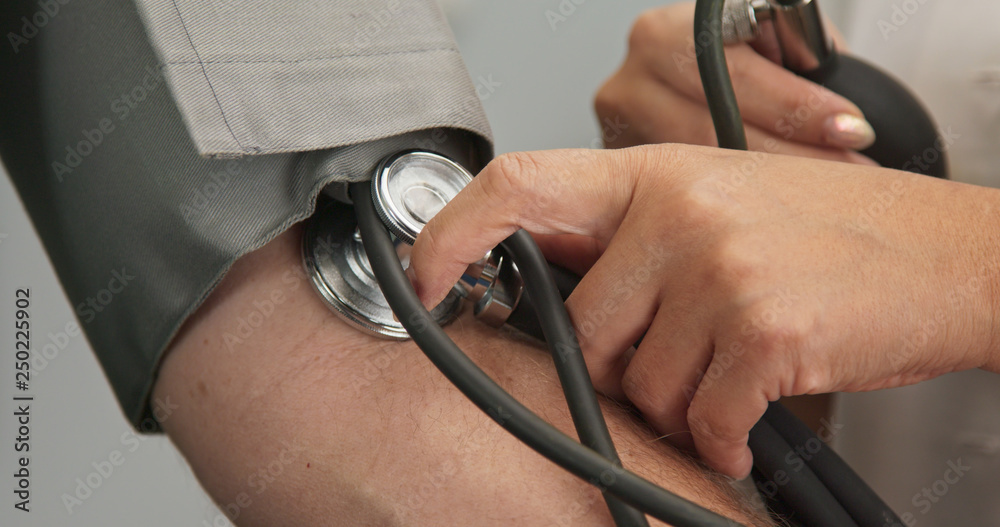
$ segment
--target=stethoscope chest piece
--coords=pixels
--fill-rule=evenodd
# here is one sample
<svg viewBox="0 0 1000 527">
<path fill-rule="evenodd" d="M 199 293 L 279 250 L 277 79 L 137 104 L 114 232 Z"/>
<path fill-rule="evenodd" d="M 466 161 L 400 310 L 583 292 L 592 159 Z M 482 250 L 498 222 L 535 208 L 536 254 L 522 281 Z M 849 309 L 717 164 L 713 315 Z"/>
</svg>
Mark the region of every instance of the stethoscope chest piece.
<svg viewBox="0 0 1000 527">
<path fill-rule="evenodd" d="M 396 320 L 375 279 L 357 229 L 356 217 L 351 207 L 338 202 L 330 202 L 318 210 L 307 226 L 303 241 L 303 259 L 312 284 L 335 313 L 358 329 L 376 336 L 405 340 L 408 336 L 402 325 Z M 473 176 L 461 165 L 433 152 L 408 151 L 388 156 L 376 168 L 371 182 L 373 205 L 383 223 L 393 235 L 397 255 L 404 267 L 408 266 L 412 245 L 425 225 L 472 180 Z M 501 326 L 518 304 L 523 287 L 516 268 L 509 258 L 488 253 L 482 260 L 471 265 L 443 302 L 430 312 L 439 324 L 443 325 L 452 320 L 461 309 L 463 297 L 472 302 L 477 319 L 496 327 Z"/>
<path fill-rule="evenodd" d="M 354 213 L 351 206 L 330 200 L 309 220 L 304 233 L 302 247 L 304 265 L 311 283 L 330 308 L 342 319 L 363 332 L 379 337 L 402 340 L 410 338 L 405 329 L 395 318 L 373 275 L 358 232 Z M 462 297 L 454 289 L 444 301 L 430 312 L 437 323 L 443 325 L 451 321 L 461 309 Z M 397 253 L 404 266 L 408 265 L 410 245 L 397 240 L 396 245 Z"/>
<path fill-rule="evenodd" d="M 468 184 L 474 178 L 465 168 L 445 157 L 430 152 L 410 151 L 387 157 L 376 170 L 372 182 L 372 193 L 376 210 L 393 235 L 409 244 L 413 244 L 424 225 Z"/>
</svg>

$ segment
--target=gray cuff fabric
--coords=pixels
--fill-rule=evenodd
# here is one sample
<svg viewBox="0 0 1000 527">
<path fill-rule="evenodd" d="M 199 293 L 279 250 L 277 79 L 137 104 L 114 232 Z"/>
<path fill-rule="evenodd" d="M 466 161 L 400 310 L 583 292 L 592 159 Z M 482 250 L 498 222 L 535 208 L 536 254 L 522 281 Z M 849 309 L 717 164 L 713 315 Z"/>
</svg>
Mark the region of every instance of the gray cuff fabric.
<svg viewBox="0 0 1000 527">
<path fill-rule="evenodd" d="M 277 1 L 254 6 L 254 12 L 219 13 L 226 5 L 245 6 L 242 2 L 141 1 L 144 19 L 130 0 L 61 3 L 44 28 L 8 53 L 0 53 L 0 153 L 85 331 L 129 420 L 143 432 L 159 429 L 148 400 L 162 354 L 185 319 L 194 312 L 236 259 L 261 246 L 313 211 L 316 194 L 330 182 L 364 179 L 382 156 L 406 148 L 428 148 L 453 158 L 476 172 L 490 156 L 489 130 L 471 84 L 433 0 L 399 1 L 399 12 L 357 57 L 350 51 L 361 23 L 372 21 L 377 3 Z M 34 0 L 12 0 L 1 18 L 11 28 L 40 8 Z M 436 78 L 424 76 L 428 62 Z"/>
<path fill-rule="evenodd" d="M 216 156 L 290 152 L 337 147 L 394 135 L 401 131 L 446 126 L 488 135 L 488 124 L 444 16 L 434 1 L 329 1 L 207 2 L 203 0 L 135 0 L 184 120 L 200 154 Z"/>
</svg>

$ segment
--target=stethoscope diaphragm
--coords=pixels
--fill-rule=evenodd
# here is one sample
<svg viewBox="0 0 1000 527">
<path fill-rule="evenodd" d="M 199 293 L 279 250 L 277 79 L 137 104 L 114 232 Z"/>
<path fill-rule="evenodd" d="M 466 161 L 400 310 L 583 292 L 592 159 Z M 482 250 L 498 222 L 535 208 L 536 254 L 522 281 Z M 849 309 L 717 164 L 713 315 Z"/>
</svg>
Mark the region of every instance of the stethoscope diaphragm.
<svg viewBox="0 0 1000 527">
<path fill-rule="evenodd" d="M 393 235 L 412 245 L 425 224 L 468 184 L 474 178 L 465 168 L 447 158 L 431 152 L 411 151 L 391 156 L 382 161 L 376 170 L 372 182 L 372 192 L 375 208 L 382 220 Z"/>
</svg>

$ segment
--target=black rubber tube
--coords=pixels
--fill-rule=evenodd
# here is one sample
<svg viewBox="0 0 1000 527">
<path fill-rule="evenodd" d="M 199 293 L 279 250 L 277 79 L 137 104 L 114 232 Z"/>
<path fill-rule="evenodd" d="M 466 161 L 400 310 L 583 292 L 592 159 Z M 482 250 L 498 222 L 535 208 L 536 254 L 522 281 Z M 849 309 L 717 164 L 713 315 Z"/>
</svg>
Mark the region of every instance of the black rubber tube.
<svg viewBox="0 0 1000 527">
<path fill-rule="evenodd" d="M 749 445 L 753 452 L 755 469 L 771 483 L 784 502 L 795 512 L 795 517 L 802 523 L 811 527 L 859 527 L 841 504 L 829 491 L 812 471 L 767 420 L 761 419 L 750 432 Z"/>
<path fill-rule="evenodd" d="M 559 290 L 549 269 L 549 265 L 531 236 L 525 231 L 519 230 L 506 239 L 501 245 L 517 266 L 525 285 L 525 292 L 535 309 L 544 338 L 551 352 L 564 394 L 581 443 L 597 452 L 617 465 L 621 464 L 596 395 L 585 361 Z M 622 502 L 607 492 L 602 493 L 617 527 L 648 527 L 648 523 L 643 513 Z"/>
<path fill-rule="evenodd" d="M 694 29 L 695 41 L 700 48 L 697 54 L 697 62 L 707 102 L 715 129 L 719 147 L 728 149 L 747 150 L 747 142 L 741 115 L 729 73 L 724 51 L 722 32 L 722 16 L 724 0 L 697 0 L 694 19 Z"/>
<path fill-rule="evenodd" d="M 511 313 L 506 322 L 507 325 L 514 327 L 526 334 L 543 340 L 543 332 L 531 298 L 523 295 L 516 307 Z M 581 277 L 564 268 L 550 263 L 549 267 L 562 299 L 567 299 L 579 282 Z"/>
<path fill-rule="evenodd" d="M 596 452 L 575 441 L 540 418 L 512 397 L 465 355 L 434 321 L 420 302 L 401 266 L 389 235 L 377 215 L 371 202 L 370 186 L 366 183 L 355 183 L 350 186 L 363 243 L 373 271 L 388 302 L 415 342 L 436 367 L 467 397 L 505 429 L 532 449 L 583 480 L 602 483 L 607 491 L 629 504 L 663 521 L 679 527 L 734 527 L 735 522 L 673 494 L 631 472 L 616 465 Z"/>
<path fill-rule="evenodd" d="M 830 492 L 855 520 L 860 527 L 881 527 L 905 524 L 896 514 L 864 481 L 853 469 L 791 412 L 781 404 L 770 404 L 764 418 L 783 436 L 790 446 L 805 453 L 801 457 Z"/>
</svg>

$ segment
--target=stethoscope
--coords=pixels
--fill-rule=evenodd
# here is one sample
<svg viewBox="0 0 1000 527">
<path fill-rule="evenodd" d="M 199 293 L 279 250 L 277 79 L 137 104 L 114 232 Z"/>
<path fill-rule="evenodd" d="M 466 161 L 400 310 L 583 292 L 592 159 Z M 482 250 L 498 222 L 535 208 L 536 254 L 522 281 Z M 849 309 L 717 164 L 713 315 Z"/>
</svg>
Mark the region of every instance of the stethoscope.
<svg viewBox="0 0 1000 527">
<path fill-rule="evenodd" d="M 562 302 L 579 280 L 569 272 L 549 266 L 527 233 L 519 231 L 470 267 L 444 300 L 429 313 L 423 308 L 404 273 L 412 245 L 425 224 L 472 180 L 472 174 L 459 164 L 433 151 L 404 151 L 381 160 L 368 182 L 350 184 L 349 194 L 353 204 L 325 199 L 303 233 L 302 254 L 312 285 L 337 316 L 363 332 L 383 338 L 412 339 L 452 383 L 499 424 L 536 451 L 602 490 L 617 526 L 647 525 L 644 513 L 677 526 L 732 526 L 735 522 L 677 496 L 623 468 L 614 449 Z M 909 158 L 902 154 L 930 144 L 938 137 L 926 112 L 906 90 L 870 65 L 834 52 L 823 33 L 816 0 L 729 0 L 723 10 L 723 0 L 698 0 L 694 27 L 711 35 L 697 57 L 721 147 L 746 149 L 742 125 L 722 49 L 723 41 L 746 41 L 759 35 L 763 20 L 770 21 L 781 45 L 787 67 L 856 101 L 880 137 L 865 153 L 885 166 L 897 167 Z M 754 457 L 753 477 L 761 489 L 770 484 L 777 491 L 765 497 L 769 513 L 789 525 L 883 527 L 903 526 L 902 521 L 840 457 L 780 404 L 772 403 L 749 437 Z M 456 317 L 466 302 L 472 304 L 476 318 L 496 328 L 506 323 L 547 342 L 552 353 L 581 442 L 557 431 L 505 392 L 460 351 L 440 328 Z M 927 172 L 942 178 L 945 172 L 943 159 Z M 809 457 L 798 455 L 808 445 Z"/>
<path fill-rule="evenodd" d="M 411 338 L 389 307 L 372 271 L 351 209 L 331 204 L 329 210 L 317 215 L 307 228 L 302 247 L 304 262 L 313 286 L 337 315 L 360 331 L 382 338 L 403 340 Z M 378 164 L 371 178 L 371 191 L 376 212 L 393 237 L 397 255 L 406 267 L 410 250 L 423 226 L 472 180 L 472 174 L 461 165 L 436 152 L 413 150 L 392 154 Z M 501 327 L 519 306 L 524 287 L 518 271 L 509 258 L 499 249 L 485 254 L 483 258 L 469 267 L 444 300 L 430 312 L 437 324 L 446 325 L 460 312 L 464 303 L 472 303 L 475 318 L 493 327 Z"/>
</svg>

